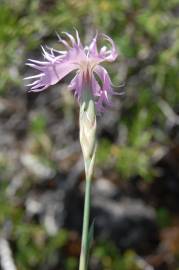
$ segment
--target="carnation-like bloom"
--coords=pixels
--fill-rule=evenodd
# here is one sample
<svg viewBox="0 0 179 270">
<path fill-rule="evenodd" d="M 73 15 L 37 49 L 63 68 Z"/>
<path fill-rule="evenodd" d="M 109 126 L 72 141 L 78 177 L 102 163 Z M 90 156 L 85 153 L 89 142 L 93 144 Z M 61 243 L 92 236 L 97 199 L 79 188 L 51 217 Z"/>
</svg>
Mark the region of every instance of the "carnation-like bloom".
<svg viewBox="0 0 179 270">
<path fill-rule="evenodd" d="M 117 58 L 118 54 L 116 48 L 112 39 L 106 35 L 102 34 L 102 36 L 109 44 L 111 48 L 104 46 L 98 51 L 97 44 L 98 34 L 94 37 L 89 46 L 83 47 L 80 40 L 77 30 L 75 38 L 68 33 L 64 33 L 70 41 L 63 40 L 58 34 L 59 42 L 65 46 L 65 50 L 61 51 L 49 48 L 45 50 L 42 46 L 44 61 L 40 61 L 29 59 L 26 65 L 38 70 L 40 73 L 36 75 L 25 78 L 26 79 L 35 80 L 26 86 L 30 87 L 29 91 L 36 92 L 42 91 L 50 86 L 55 84 L 71 72 L 75 71 L 75 75 L 68 86 L 74 93 L 78 100 L 80 102 L 87 85 L 90 89 L 96 105 L 97 111 L 100 112 L 104 111 L 104 107 L 111 105 L 111 96 L 116 94 L 112 88 L 112 82 L 106 69 L 100 64 L 105 61 L 112 62 Z"/>
</svg>

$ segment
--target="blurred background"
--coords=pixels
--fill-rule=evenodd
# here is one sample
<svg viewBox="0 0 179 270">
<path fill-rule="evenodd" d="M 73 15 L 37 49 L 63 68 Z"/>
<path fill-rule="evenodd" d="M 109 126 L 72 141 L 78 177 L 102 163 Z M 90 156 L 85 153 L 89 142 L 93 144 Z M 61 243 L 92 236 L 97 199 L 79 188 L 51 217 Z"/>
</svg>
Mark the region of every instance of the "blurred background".
<svg viewBox="0 0 179 270">
<path fill-rule="evenodd" d="M 84 190 L 84 176 L 83 163 L 78 138 L 78 105 L 67 88 L 69 77 L 58 84 L 39 94 L 31 93 L 27 94 L 23 78 L 35 73 L 24 65 L 27 58 L 42 59 L 40 45 L 46 45 L 60 49 L 55 32 L 67 31 L 74 34 L 73 26 L 78 29 L 83 43 L 88 44 L 97 30 L 112 37 L 120 53 L 120 57 L 114 64 L 106 65 L 115 85 L 123 85 L 117 90 L 126 93 L 113 99 L 114 106 L 98 119 L 98 146 L 92 194 L 92 205 L 91 222 L 95 216 L 95 239 L 92 247 L 89 270 L 179 270 L 179 88 L 179 0 L 164 1 L 160 0 L 88 0 L 84 1 L 72 0 L 0 0 L 0 7 L 0 270 L 77 270 L 80 248 Z"/>
</svg>

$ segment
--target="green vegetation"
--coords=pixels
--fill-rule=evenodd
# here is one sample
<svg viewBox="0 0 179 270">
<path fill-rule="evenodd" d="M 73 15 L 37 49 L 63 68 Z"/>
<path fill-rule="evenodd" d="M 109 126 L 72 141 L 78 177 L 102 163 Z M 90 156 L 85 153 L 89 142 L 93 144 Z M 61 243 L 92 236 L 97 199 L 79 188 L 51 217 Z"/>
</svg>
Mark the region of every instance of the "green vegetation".
<svg viewBox="0 0 179 270">
<path fill-rule="evenodd" d="M 109 71 L 112 76 L 115 85 L 124 84 L 118 91 L 125 91 L 124 96 L 114 97 L 114 108 L 106 114 L 112 114 L 115 119 L 114 124 L 99 134 L 99 145 L 97 153 L 97 169 L 102 171 L 107 168 L 110 179 L 110 170 L 116 173 L 119 185 L 124 179 L 126 183 L 137 176 L 144 185 L 151 185 L 161 173 L 156 164 L 170 149 L 177 148 L 179 116 L 179 48 L 179 0 L 164 1 L 160 0 L 143 1 L 139 0 L 88 0 L 84 1 L 72 0 L 44 0 L 1 0 L 0 7 L 0 133 L 0 230 L 0 234 L 5 234 L 10 243 L 18 270 L 45 269 L 44 265 L 50 265 L 50 270 L 58 264 L 60 270 L 77 270 L 79 253 L 72 246 L 72 254 L 67 251 L 71 232 L 63 228 L 53 236 L 48 233 L 42 221 L 28 216 L 26 212 L 26 198 L 34 188 L 38 195 L 39 188 L 49 190 L 54 189 L 53 175 L 60 172 L 67 173 L 78 158 L 78 150 L 63 160 L 57 150 L 67 147 L 73 142 L 77 140 L 78 130 L 76 103 L 70 100 L 69 96 L 65 97 L 66 86 L 64 81 L 59 92 L 58 85 L 48 90 L 49 98 L 53 91 L 57 93 L 51 106 L 51 99 L 46 99 L 33 103 L 32 108 L 26 110 L 30 98 L 26 96 L 23 78 L 31 72 L 24 64 L 28 57 L 40 58 L 40 45 L 46 45 L 60 49 L 55 32 L 72 31 L 77 28 L 84 43 L 91 39 L 96 30 L 107 34 L 113 38 L 120 52 L 119 58 Z M 132 249 L 121 254 L 113 244 L 97 242 L 92 252 L 91 267 L 95 262 L 101 265 L 93 269 L 115 270 L 144 270 L 139 266 L 136 254 Z M 167 207 L 170 201 L 163 205 L 157 206 L 149 200 L 151 205 L 155 207 L 158 225 L 161 230 L 178 223 Z M 66 127 L 69 132 L 66 138 L 62 137 L 63 131 L 62 125 Z M 179 262 L 176 257 L 176 267 L 171 269 L 178 269 Z M 50 106 L 50 114 L 43 111 Z M 38 163 L 39 173 L 33 166 Z M 11 185 L 11 181 L 17 183 L 15 187 Z M 68 129 L 71 124 L 73 129 Z M 45 182 L 48 177 L 49 183 Z"/>
</svg>

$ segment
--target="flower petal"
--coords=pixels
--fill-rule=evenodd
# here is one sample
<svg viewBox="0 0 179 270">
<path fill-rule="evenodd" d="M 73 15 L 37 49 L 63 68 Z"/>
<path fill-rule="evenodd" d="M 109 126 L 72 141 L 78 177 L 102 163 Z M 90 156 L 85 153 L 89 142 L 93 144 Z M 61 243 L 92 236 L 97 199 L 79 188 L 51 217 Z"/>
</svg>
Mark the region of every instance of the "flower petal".
<svg viewBox="0 0 179 270">
<path fill-rule="evenodd" d="M 111 100 L 112 95 L 116 94 L 115 93 L 112 88 L 112 83 L 108 73 L 106 69 L 99 65 L 98 64 L 94 70 L 94 71 L 97 75 L 99 78 L 101 82 L 101 87 L 98 91 L 98 93 L 99 97 L 97 102 L 96 103 L 97 109 L 99 112 L 103 112 L 104 111 L 106 106 L 108 106 L 108 107 L 112 105 Z"/>
<path fill-rule="evenodd" d="M 90 56 L 94 57 L 98 57 L 97 41 L 98 34 L 96 33 L 95 37 L 93 39 L 88 48 L 88 55 L 90 58 Z"/>
<path fill-rule="evenodd" d="M 26 79 L 35 79 L 39 77 L 39 78 L 36 82 L 31 88 L 31 91 L 41 91 L 43 87 L 43 90 L 47 88 L 51 85 L 54 85 L 72 71 L 76 69 L 77 67 L 68 61 L 66 62 L 60 62 L 62 63 L 57 62 L 44 64 L 44 62 L 39 63 L 38 65 L 36 64 L 27 63 L 27 65 L 31 66 L 31 67 L 36 69 L 40 71 L 41 72 L 40 74 L 29 77 Z M 30 60 L 31 62 L 33 61 L 31 60 Z"/>
<path fill-rule="evenodd" d="M 96 97 L 100 96 L 101 91 L 101 87 L 93 74 L 92 75 L 92 87 L 93 95 Z"/>
<path fill-rule="evenodd" d="M 70 90 L 74 91 L 74 93 L 75 97 L 79 100 L 77 101 L 80 101 L 83 89 L 83 74 L 82 72 L 78 72 L 74 78 L 73 78 L 68 87 L 69 87 Z"/>
<path fill-rule="evenodd" d="M 69 38 L 72 44 L 72 47 L 75 46 L 76 42 L 73 36 L 70 34 L 66 32 L 61 32 L 64 34 Z"/>
<path fill-rule="evenodd" d="M 87 57 L 84 51 L 82 46 L 77 32 L 76 31 L 77 39 L 77 43 L 75 40 L 70 34 L 66 33 L 65 33 L 69 38 L 73 46 L 74 47 L 70 47 L 68 43 L 60 38 L 60 36 L 59 35 L 60 42 L 62 42 L 68 49 L 68 51 L 59 51 L 51 49 L 49 51 L 51 52 L 48 52 L 42 47 L 43 54 L 44 58 L 48 61 L 39 61 L 31 59 L 25 64 L 35 69 L 39 70 L 42 75 L 36 75 L 34 76 L 39 76 L 39 80 L 37 80 L 35 84 L 34 83 L 32 88 L 31 86 L 31 91 L 40 91 L 47 88 L 51 85 L 54 85 L 69 73 L 74 70 L 78 69 L 79 68 L 82 61 L 86 61 Z M 34 79 L 37 77 L 31 76 L 32 77 L 28 79 Z M 55 56 L 54 52 L 58 53 L 58 56 Z"/>
<path fill-rule="evenodd" d="M 77 30 L 75 28 L 76 34 L 75 38 L 71 34 L 64 32 L 68 40 L 63 39 L 57 34 L 59 40 L 65 47 L 65 49 L 59 51 L 46 46 L 46 48 L 42 47 L 44 61 L 29 59 L 26 65 L 27 65 L 39 71 L 38 74 L 24 78 L 27 80 L 33 80 L 26 86 L 29 86 L 31 91 L 37 92 L 42 91 L 50 86 L 55 84 L 71 72 L 75 70 L 77 71 L 76 76 L 70 81 L 69 87 L 74 93 L 79 102 L 85 89 L 85 84 L 91 85 L 92 94 L 96 103 L 97 111 L 102 113 L 105 109 L 105 107 L 111 105 L 111 98 L 115 93 L 112 88 L 112 83 L 109 75 L 106 69 L 101 66 L 100 64 L 105 61 L 111 62 L 115 60 L 118 54 L 116 48 L 112 39 L 105 35 L 103 35 L 104 39 L 108 41 L 111 47 L 103 46 L 98 52 L 97 42 L 98 34 L 95 35 L 89 46 L 83 47 Z"/>
<path fill-rule="evenodd" d="M 112 89 L 112 83 L 109 75 L 106 69 L 103 67 L 99 65 L 97 65 L 94 70 L 94 71 L 97 75 L 101 81 L 102 85 L 102 90 L 105 90 L 109 92 L 107 93 L 114 94 L 114 91 Z"/>
<path fill-rule="evenodd" d="M 115 61 L 118 55 L 118 53 L 114 43 L 112 39 L 106 35 L 104 34 L 101 35 L 105 38 L 103 39 L 107 40 L 110 44 L 111 46 L 111 49 L 107 50 L 107 48 L 104 52 L 102 49 L 104 48 L 101 49 L 100 54 L 101 57 L 104 58 L 105 62 L 106 61 L 112 62 Z"/>
<path fill-rule="evenodd" d="M 97 44 L 97 40 L 98 36 L 96 33 L 96 35 L 93 39 L 89 47 L 86 47 L 87 55 L 90 61 L 94 64 L 98 63 L 98 64 L 104 61 L 112 62 L 113 61 L 117 58 L 118 55 L 117 50 L 112 39 L 106 35 L 104 34 L 101 35 L 105 38 L 103 39 L 107 40 L 110 43 L 111 47 L 109 50 L 106 46 L 103 46 L 98 53 Z"/>
</svg>

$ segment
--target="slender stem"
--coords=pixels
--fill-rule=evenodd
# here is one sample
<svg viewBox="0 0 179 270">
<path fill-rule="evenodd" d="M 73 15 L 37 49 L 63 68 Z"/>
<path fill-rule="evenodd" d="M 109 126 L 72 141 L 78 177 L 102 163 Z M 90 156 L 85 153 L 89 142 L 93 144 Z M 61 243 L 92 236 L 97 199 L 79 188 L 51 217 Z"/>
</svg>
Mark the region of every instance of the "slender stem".
<svg viewBox="0 0 179 270">
<path fill-rule="evenodd" d="M 87 270 L 87 266 L 88 250 L 88 242 L 89 226 L 90 208 L 91 187 L 91 179 L 89 178 L 86 179 L 85 188 L 85 195 L 84 212 L 83 222 L 82 239 L 81 250 L 80 259 L 79 270 Z"/>
<path fill-rule="evenodd" d="M 84 161 L 85 169 L 86 180 L 85 185 L 85 196 L 84 209 L 83 224 L 82 237 L 81 252 L 80 257 L 79 270 L 87 270 L 88 264 L 89 251 L 91 238 L 89 234 L 89 229 L 90 207 L 91 185 L 91 180 L 93 171 L 96 149 L 96 120 L 95 103 L 92 96 L 92 92 L 88 80 L 84 89 L 82 99 L 81 97 L 80 113 L 79 118 L 80 134 L 80 144 L 81 144 Z"/>
</svg>

